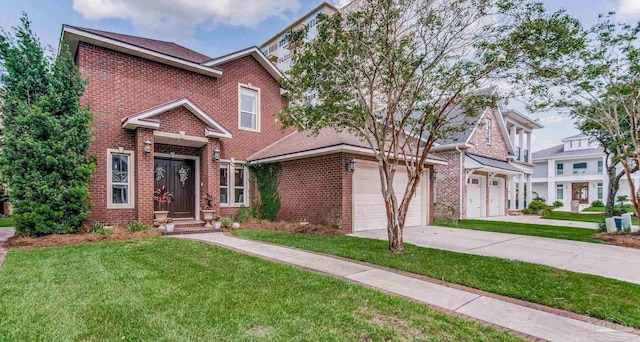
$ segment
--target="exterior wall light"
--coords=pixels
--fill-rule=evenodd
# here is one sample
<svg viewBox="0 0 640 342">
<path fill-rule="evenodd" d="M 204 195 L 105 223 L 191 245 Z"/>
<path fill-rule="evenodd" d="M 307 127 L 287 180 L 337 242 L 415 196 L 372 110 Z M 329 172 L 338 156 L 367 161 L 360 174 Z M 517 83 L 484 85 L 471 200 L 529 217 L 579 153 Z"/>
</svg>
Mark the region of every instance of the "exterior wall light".
<svg viewBox="0 0 640 342">
<path fill-rule="evenodd" d="M 148 155 L 147 156 L 151 154 L 151 146 L 152 144 L 150 140 L 147 140 L 143 143 L 144 147 L 143 151 L 144 155 Z"/>
<path fill-rule="evenodd" d="M 346 170 L 349 172 L 354 172 L 355 170 L 355 166 L 356 162 L 355 158 L 352 158 L 351 160 L 346 163 Z"/>
<path fill-rule="evenodd" d="M 435 181 L 437 178 L 438 171 L 434 169 L 433 168 L 430 174 L 430 179 L 433 181 Z"/>
<path fill-rule="evenodd" d="M 213 152 L 212 159 L 214 162 L 218 162 L 220 159 L 220 151 L 217 147 Z"/>
</svg>

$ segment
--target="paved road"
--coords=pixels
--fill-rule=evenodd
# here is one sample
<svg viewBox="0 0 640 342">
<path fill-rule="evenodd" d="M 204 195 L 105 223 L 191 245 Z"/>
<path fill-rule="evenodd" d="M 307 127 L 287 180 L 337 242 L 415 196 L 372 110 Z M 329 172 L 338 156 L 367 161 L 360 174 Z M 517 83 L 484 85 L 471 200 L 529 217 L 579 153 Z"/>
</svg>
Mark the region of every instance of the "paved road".
<svg viewBox="0 0 640 342">
<path fill-rule="evenodd" d="M 598 229 L 598 224 L 591 222 L 586 222 L 563 220 L 548 219 L 544 219 L 538 216 L 526 215 L 517 215 L 512 216 L 504 216 L 481 218 L 477 218 L 473 220 L 495 221 L 506 222 L 510 222 L 543 225 L 560 226 L 577 228 Z"/>
<path fill-rule="evenodd" d="M 365 285 L 421 302 L 449 310 L 535 337 L 546 340 L 568 342 L 600 341 L 604 342 L 615 341 L 640 342 L 640 336 L 635 334 L 539 310 L 491 297 L 438 284 L 376 267 L 372 265 L 365 265 L 341 259 L 300 250 L 236 238 L 220 233 L 177 235 L 169 238 L 188 239 L 205 242 L 244 253 L 328 274 L 356 283 Z"/>
<path fill-rule="evenodd" d="M 635 249 L 608 245 L 565 240 L 462 229 L 430 226 L 420 226 L 404 228 L 404 241 L 411 244 L 445 250 L 517 260 L 545 265 L 577 272 L 592 274 L 640 284 L 640 249 Z M 355 233 L 354 236 L 387 240 L 387 230 L 375 230 Z"/>
</svg>

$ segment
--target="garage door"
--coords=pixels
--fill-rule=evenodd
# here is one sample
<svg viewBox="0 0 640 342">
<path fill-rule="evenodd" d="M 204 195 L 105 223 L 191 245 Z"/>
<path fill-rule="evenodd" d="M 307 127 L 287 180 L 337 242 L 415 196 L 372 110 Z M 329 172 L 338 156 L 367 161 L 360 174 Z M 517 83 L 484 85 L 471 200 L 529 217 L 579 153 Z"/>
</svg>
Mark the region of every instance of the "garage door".
<svg viewBox="0 0 640 342">
<path fill-rule="evenodd" d="M 469 219 L 476 218 L 484 216 L 482 213 L 482 186 L 480 177 L 471 177 L 467 184 L 467 218 Z"/>
<path fill-rule="evenodd" d="M 353 176 L 353 231 L 360 231 L 382 229 L 386 229 L 387 225 L 386 216 L 386 211 L 382 195 L 378 167 L 375 165 L 361 165 L 364 163 L 358 163 Z M 421 225 L 426 223 L 426 213 L 427 201 L 422 198 L 426 196 L 426 187 L 422 186 L 427 183 L 426 177 L 422 177 L 421 181 L 411 202 L 409 208 L 405 222 L 405 226 L 412 226 Z M 394 187 L 399 200 L 404 192 L 408 179 L 406 171 L 398 171 L 395 176 L 394 183 Z"/>
<path fill-rule="evenodd" d="M 490 216 L 501 216 L 505 215 L 505 180 L 501 178 L 498 178 L 491 180 L 490 184 L 489 205 L 489 212 Z"/>
</svg>

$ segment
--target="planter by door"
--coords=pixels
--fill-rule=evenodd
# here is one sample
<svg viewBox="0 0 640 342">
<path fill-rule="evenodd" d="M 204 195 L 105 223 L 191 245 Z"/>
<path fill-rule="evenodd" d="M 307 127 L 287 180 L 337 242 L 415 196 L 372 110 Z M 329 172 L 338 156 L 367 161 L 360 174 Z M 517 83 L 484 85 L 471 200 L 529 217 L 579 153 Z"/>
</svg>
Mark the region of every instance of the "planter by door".
<svg viewBox="0 0 640 342">
<path fill-rule="evenodd" d="M 168 215 L 173 218 L 195 218 L 195 186 L 196 172 L 194 160 L 186 159 L 176 159 L 160 157 L 154 157 L 154 170 L 155 188 L 157 189 L 165 185 L 168 191 L 173 193 L 174 197 L 172 203 L 163 205 L 161 209 L 157 203 L 155 203 L 154 211 L 165 210 L 169 212 Z"/>
</svg>

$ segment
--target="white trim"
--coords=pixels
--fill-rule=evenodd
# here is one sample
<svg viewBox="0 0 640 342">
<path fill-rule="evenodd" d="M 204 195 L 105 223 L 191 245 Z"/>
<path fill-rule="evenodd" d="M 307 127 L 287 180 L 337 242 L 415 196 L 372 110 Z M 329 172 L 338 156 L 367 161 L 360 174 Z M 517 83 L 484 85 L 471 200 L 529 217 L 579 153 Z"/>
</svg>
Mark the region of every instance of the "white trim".
<svg viewBox="0 0 640 342">
<path fill-rule="evenodd" d="M 179 134 L 159 131 L 153 131 L 153 135 L 155 139 L 155 142 L 165 144 L 194 147 L 201 147 L 205 145 L 209 142 L 209 138 L 186 135 L 184 131 L 181 131 Z M 163 138 L 169 139 L 167 140 L 161 138 Z"/>
<path fill-rule="evenodd" d="M 576 159 L 591 158 L 602 157 L 605 155 L 602 151 L 597 153 L 588 154 L 580 155 L 579 154 L 568 156 L 551 156 L 533 159 L 532 158 L 532 162 L 552 160 L 571 160 Z"/>
<path fill-rule="evenodd" d="M 206 62 L 201 65 L 211 67 L 250 55 L 255 59 L 268 71 L 271 76 L 278 80 L 285 77 L 285 75 L 265 56 L 259 48 L 254 46 L 249 48 L 242 50 L 220 57 L 214 59 Z"/>
<path fill-rule="evenodd" d="M 155 129 L 160 128 L 160 123 L 156 121 L 147 120 L 154 116 L 174 109 L 183 106 L 202 121 L 220 131 L 221 133 L 213 131 L 209 128 L 205 129 L 205 135 L 222 138 L 232 138 L 232 134 L 222 125 L 215 120 L 202 109 L 187 98 L 182 98 L 136 114 L 125 119 L 122 124 L 122 128 L 133 129 L 140 127 Z"/>
<path fill-rule="evenodd" d="M 368 155 L 374 155 L 373 151 L 369 148 L 358 147 L 344 144 L 322 148 L 304 151 L 277 156 L 267 158 L 251 160 L 251 162 L 258 163 L 266 163 L 280 161 L 284 161 L 304 158 L 340 152 L 350 152 L 355 154 Z M 447 165 L 446 161 L 431 159 L 427 158 L 424 163 L 435 165 Z M 415 157 L 411 158 L 415 160 Z"/>
<path fill-rule="evenodd" d="M 200 157 L 196 156 L 180 155 L 172 153 L 154 153 L 153 157 L 169 158 L 174 159 L 187 159 L 195 161 L 195 170 L 196 168 L 195 177 L 195 206 L 194 219 L 199 220 L 200 218 L 200 189 L 201 185 L 200 180 Z M 155 162 L 154 165 L 155 168 Z"/>
<path fill-rule="evenodd" d="M 238 129 L 251 132 L 260 133 L 261 131 L 261 89 L 250 84 L 246 84 L 238 83 Z M 243 88 L 257 92 L 256 105 L 256 111 L 257 109 L 256 118 L 256 129 L 248 128 L 241 126 L 241 112 L 242 114 L 241 104 L 242 88 Z"/>
<path fill-rule="evenodd" d="M 65 25 L 62 31 L 62 40 L 66 42 L 72 49 L 72 56 L 77 46 L 77 42 L 81 40 L 88 43 L 99 46 L 126 53 L 143 58 L 209 76 L 216 77 L 222 75 L 222 71 L 210 67 L 206 65 L 202 65 L 167 55 L 109 38 L 70 27 Z"/>
<path fill-rule="evenodd" d="M 107 209 L 135 209 L 135 151 L 131 150 L 117 149 L 108 148 L 107 151 Z M 113 196 L 112 181 L 112 162 L 111 158 L 113 154 L 128 155 L 129 159 L 128 164 L 128 203 L 124 204 L 116 204 L 112 203 Z"/>
<path fill-rule="evenodd" d="M 238 208 L 244 206 L 249 207 L 249 198 L 250 194 L 249 189 L 249 180 L 250 176 L 248 168 L 246 166 L 246 161 L 242 161 L 231 159 L 222 159 L 219 161 L 220 165 L 224 164 L 228 164 L 228 183 L 227 187 L 228 191 L 227 198 L 228 196 L 228 203 L 222 203 L 220 200 L 220 207 L 229 208 Z M 245 189 L 244 203 L 232 203 L 235 196 L 235 172 L 234 168 L 239 164 L 244 168 L 244 191 Z M 219 186 L 219 184 L 215 186 Z"/>
</svg>

